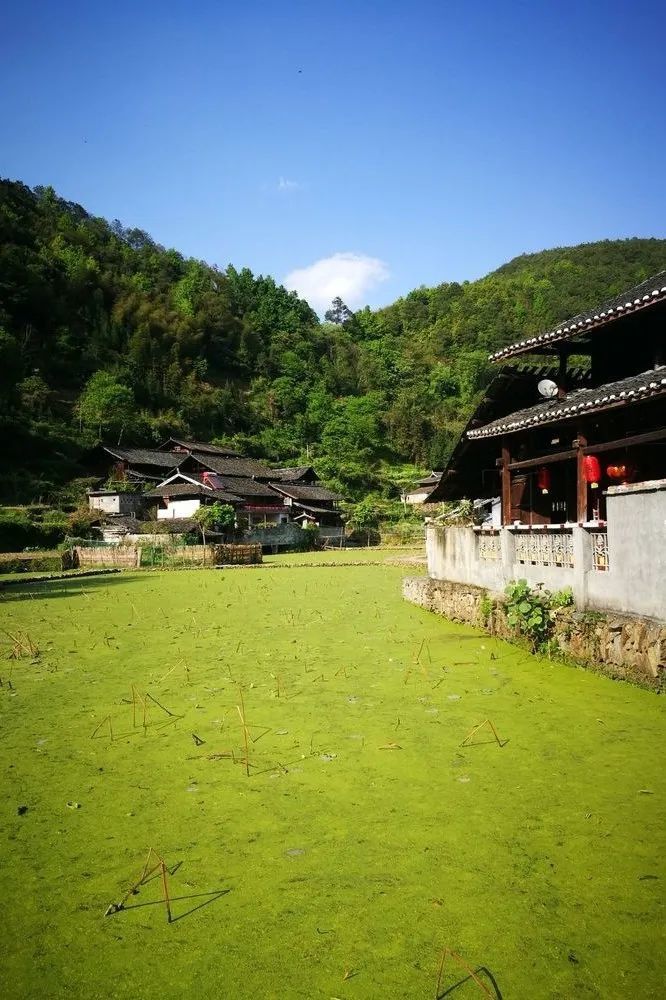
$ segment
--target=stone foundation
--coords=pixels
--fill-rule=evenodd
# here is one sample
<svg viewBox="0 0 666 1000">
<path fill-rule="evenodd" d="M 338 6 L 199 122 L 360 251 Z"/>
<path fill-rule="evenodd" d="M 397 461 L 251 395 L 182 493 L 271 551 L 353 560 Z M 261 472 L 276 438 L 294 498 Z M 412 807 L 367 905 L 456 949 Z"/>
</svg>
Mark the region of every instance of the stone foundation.
<svg viewBox="0 0 666 1000">
<path fill-rule="evenodd" d="M 625 679 L 656 690 L 662 689 L 666 675 L 666 623 L 613 613 L 593 611 L 581 612 L 572 607 L 558 610 L 553 629 L 553 637 L 564 657 L 618 679 Z M 403 598 L 426 609 L 452 620 L 466 623 L 482 629 L 500 638 L 515 642 L 519 637 L 507 622 L 504 598 L 475 586 L 423 577 L 410 577 L 403 581 Z"/>
</svg>

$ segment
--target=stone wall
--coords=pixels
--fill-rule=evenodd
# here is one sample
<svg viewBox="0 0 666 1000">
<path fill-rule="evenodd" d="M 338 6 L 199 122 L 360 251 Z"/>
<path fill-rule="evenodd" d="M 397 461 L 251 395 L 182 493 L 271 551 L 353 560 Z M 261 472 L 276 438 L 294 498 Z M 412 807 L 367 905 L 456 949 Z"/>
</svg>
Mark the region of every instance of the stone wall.
<svg viewBox="0 0 666 1000">
<path fill-rule="evenodd" d="M 573 608 L 563 608 L 558 611 L 553 630 L 553 637 L 563 655 L 579 663 L 618 679 L 627 679 L 657 690 L 662 689 L 666 675 L 666 624 L 612 612 L 578 611 Z M 411 577 L 403 580 L 403 596 L 413 603 L 449 619 L 474 625 L 500 638 L 515 641 L 518 637 L 507 621 L 504 599 L 480 587 L 424 577 Z M 490 601 L 493 609 L 484 617 Z"/>
<path fill-rule="evenodd" d="M 296 548 L 303 543 L 305 537 L 302 529 L 299 525 L 292 522 L 265 526 L 259 526 L 253 527 L 244 531 L 243 536 L 244 541 L 257 543 L 265 548 L 276 551 L 281 548 Z"/>
</svg>

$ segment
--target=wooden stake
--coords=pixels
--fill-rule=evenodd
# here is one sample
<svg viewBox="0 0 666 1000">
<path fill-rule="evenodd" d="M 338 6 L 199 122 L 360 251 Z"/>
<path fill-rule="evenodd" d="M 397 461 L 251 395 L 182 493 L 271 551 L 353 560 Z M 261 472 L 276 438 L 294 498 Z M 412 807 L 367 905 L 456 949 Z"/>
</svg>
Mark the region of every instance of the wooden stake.
<svg viewBox="0 0 666 1000">
<path fill-rule="evenodd" d="M 447 947 L 442 950 L 442 957 L 440 962 L 435 995 L 435 1000 L 439 1000 L 441 982 L 444 965 L 447 955 L 450 955 L 453 960 L 468 974 L 483 993 L 492 998 L 493 995 L 483 982 L 479 979 L 472 968 L 457 954 Z"/>
<path fill-rule="evenodd" d="M 474 727 L 472 729 L 467 735 L 461 744 L 461 746 L 469 745 L 469 741 L 475 736 L 477 732 L 481 730 L 484 726 L 488 726 L 491 730 L 497 743 L 501 748 L 505 745 L 500 739 L 494 724 L 488 718 L 481 723 Z"/>
<path fill-rule="evenodd" d="M 145 699 L 149 699 L 166 713 L 169 717 L 176 717 L 175 713 L 172 712 L 163 705 L 155 698 L 150 693 L 146 692 Z"/>
<path fill-rule="evenodd" d="M 114 741 L 112 725 L 111 716 L 107 715 L 94 730 L 90 738 L 95 739 L 97 734 L 104 725 L 106 723 L 108 723 L 109 733 L 111 742 Z"/>
<path fill-rule="evenodd" d="M 236 706 L 240 717 L 242 726 L 245 752 L 245 762 L 246 776 L 249 777 L 249 758 L 248 735 L 248 731 L 245 717 L 244 702 L 242 688 L 239 688 L 241 706 Z"/>
<path fill-rule="evenodd" d="M 163 883 L 164 898 L 167 914 L 167 921 L 169 924 L 172 920 L 170 905 L 170 900 L 167 879 L 167 869 L 164 861 L 162 859 L 161 866 L 162 881 Z"/>
</svg>

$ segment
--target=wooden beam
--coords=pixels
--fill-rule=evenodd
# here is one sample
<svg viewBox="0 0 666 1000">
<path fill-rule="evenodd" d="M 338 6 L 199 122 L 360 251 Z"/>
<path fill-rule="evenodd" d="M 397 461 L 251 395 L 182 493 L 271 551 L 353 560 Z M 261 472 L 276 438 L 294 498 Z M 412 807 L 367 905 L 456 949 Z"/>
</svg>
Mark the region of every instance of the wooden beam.
<svg viewBox="0 0 666 1000">
<path fill-rule="evenodd" d="M 501 487 L 502 524 L 507 525 L 511 523 L 511 477 L 510 462 L 511 458 L 509 449 L 503 441 L 502 454 Z"/>
<path fill-rule="evenodd" d="M 579 433 L 577 438 L 578 444 L 576 457 L 577 469 L 577 521 L 580 523 L 587 521 L 588 493 L 588 486 L 585 475 L 584 464 L 584 449 L 587 444 L 586 438 Z"/>
<path fill-rule="evenodd" d="M 584 455 L 592 454 L 599 452 L 611 451 L 666 439 L 666 428 L 592 445 L 586 444 L 582 449 Z M 578 458 L 578 448 L 560 452 L 547 454 L 530 459 L 510 463 L 508 468 L 512 471 L 527 469 L 571 459 Z M 498 468 L 503 466 L 503 459 L 497 459 Z"/>
<path fill-rule="evenodd" d="M 566 451 L 549 454 L 536 458 L 510 463 L 509 467 L 511 471 L 532 468 L 569 459 L 574 459 L 577 455 L 577 449 L 571 449 Z"/>
<path fill-rule="evenodd" d="M 503 361 L 522 354 L 547 355 L 551 356 L 560 354 L 560 348 L 568 355 L 584 355 L 591 354 L 592 346 L 589 340 L 579 343 L 568 341 L 555 341 L 550 344 L 543 344 L 539 346 L 532 346 L 523 348 L 496 360 Z"/>
<path fill-rule="evenodd" d="M 587 445 L 583 450 L 585 454 L 619 449 L 666 439 L 666 427 L 655 431 L 647 432 L 608 442 L 592 445 Z"/>
</svg>

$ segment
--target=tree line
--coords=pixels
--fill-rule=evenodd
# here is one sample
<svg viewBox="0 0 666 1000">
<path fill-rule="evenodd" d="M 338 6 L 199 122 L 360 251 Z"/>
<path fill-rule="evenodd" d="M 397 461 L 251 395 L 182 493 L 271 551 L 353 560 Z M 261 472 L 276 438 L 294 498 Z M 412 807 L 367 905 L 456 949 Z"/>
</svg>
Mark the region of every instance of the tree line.
<svg viewBox="0 0 666 1000">
<path fill-rule="evenodd" d="M 59 198 L 53 189 L 0 180 L 0 423 L 7 446 L 1 501 L 24 502 L 53 495 L 81 471 L 81 457 L 97 439 L 147 447 L 171 435 L 222 441 L 269 462 L 313 464 L 324 480 L 356 500 L 372 491 L 388 500 L 421 469 L 442 467 L 492 373 L 486 355 L 507 342 L 545 329 L 666 267 L 666 241 L 647 239 L 609 241 L 519 257 L 481 280 L 418 289 L 384 309 L 352 311 L 336 299 L 322 323 L 307 303 L 269 278 L 230 265 L 222 270 L 156 244 L 147 233 L 90 215 L 81 206 Z"/>
</svg>

